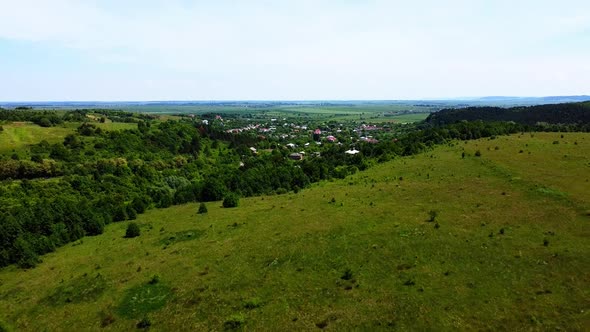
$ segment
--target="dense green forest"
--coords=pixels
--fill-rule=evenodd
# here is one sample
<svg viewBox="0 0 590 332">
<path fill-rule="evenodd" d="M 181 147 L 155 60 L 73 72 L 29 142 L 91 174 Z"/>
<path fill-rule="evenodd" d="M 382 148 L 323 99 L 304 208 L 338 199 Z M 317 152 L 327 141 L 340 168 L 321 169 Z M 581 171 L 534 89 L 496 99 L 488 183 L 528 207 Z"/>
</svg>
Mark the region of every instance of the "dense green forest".
<svg viewBox="0 0 590 332">
<path fill-rule="evenodd" d="M 521 124 L 528 125 L 549 124 L 570 125 L 572 130 L 581 131 L 590 131 L 590 102 L 576 103 L 555 104 L 505 108 L 495 107 L 471 107 L 456 109 L 445 109 L 430 115 L 426 120 L 427 123 L 438 125 L 450 124 L 465 120 L 470 121 L 482 120 L 483 121 L 512 121 Z"/>
<path fill-rule="evenodd" d="M 25 268 L 35 266 L 39 261 L 39 256 L 84 236 L 101 234 L 106 224 L 135 218 L 149 208 L 164 208 L 174 204 L 198 201 L 217 201 L 229 196 L 248 196 L 296 191 L 318 181 L 344 177 L 367 168 L 373 163 L 422 152 L 437 144 L 528 131 L 553 130 L 588 130 L 589 120 L 585 105 L 567 104 L 508 111 L 533 120 L 506 122 L 468 121 L 472 111 L 475 117 L 502 109 L 474 109 L 446 110 L 431 116 L 426 122 L 391 135 L 389 139 L 377 143 L 357 142 L 354 147 L 361 152 L 355 155 L 345 154 L 351 146 L 334 144 L 322 145 L 318 154 L 299 160 L 289 159 L 290 150 L 253 132 L 229 133 L 220 123 L 213 120 L 206 124 L 191 117 L 183 117 L 178 120 L 160 121 L 151 116 L 106 110 L 92 110 L 100 122 L 103 116 L 123 122 L 138 122 L 137 130 L 104 131 L 88 120 L 89 110 L 62 112 L 26 110 L 0 110 L 0 121 L 28 121 L 44 125 L 53 125 L 68 121 L 82 122 L 76 132 L 65 137 L 62 143 L 49 144 L 46 140 L 30 147 L 31 158 L 24 160 L 17 155 L 1 157 L 0 166 L 0 266 L 16 263 Z M 253 154 L 249 147 L 271 147 L 262 153 Z M 551 116 L 538 121 L 542 110 Z M 571 123 L 573 118 L 576 125 L 564 126 L 556 123 Z M 540 124 L 536 122 L 547 122 L 555 125 Z M 577 118 L 570 117 L 573 111 Z"/>
</svg>

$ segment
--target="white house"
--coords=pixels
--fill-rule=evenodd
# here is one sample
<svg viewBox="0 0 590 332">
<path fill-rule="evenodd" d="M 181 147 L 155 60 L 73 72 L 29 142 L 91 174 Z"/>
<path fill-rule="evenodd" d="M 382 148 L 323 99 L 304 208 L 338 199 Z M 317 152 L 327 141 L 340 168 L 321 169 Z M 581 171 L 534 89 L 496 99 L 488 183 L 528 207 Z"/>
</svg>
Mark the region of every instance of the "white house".
<svg viewBox="0 0 590 332">
<path fill-rule="evenodd" d="M 357 150 L 353 148 L 353 149 L 345 151 L 345 153 L 351 155 L 355 155 L 361 152 Z"/>
</svg>

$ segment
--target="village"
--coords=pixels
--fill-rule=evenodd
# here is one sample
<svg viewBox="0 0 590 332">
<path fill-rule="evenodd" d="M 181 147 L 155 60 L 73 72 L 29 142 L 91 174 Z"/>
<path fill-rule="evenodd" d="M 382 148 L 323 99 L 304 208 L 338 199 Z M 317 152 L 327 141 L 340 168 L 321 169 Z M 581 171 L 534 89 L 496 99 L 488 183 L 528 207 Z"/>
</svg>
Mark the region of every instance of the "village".
<svg viewBox="0 0 590 332">
<path fill-rule="evenodd" d="M 201 120 L 202 124 L 220 128 L 230 134 L 249 134 L 257 137 L 257 144 L 249 148 L 254 156 L 263 151 L 271 151 L 277 148 L 283 148 L 289 150 L 289 158 L 293 160 L 301 160 L 305 158 L 321 156 L 322 146 L 336 145 L 346 147 L 344 153 L 350 155 L 359 154 L 358 145 L 363 143 L 376 144 L 383 140 L 396 140 L 395 135 L 401 133 L 406 125 L 392 121 L 381 123 L 373 123 L 362 121 L 315 121 L 308 119 L 290 118 L 286 117 L 280 118 L 273 117 L 266 119 L 243 118 L 235 114 L 219 114 Z"/>
</svg>

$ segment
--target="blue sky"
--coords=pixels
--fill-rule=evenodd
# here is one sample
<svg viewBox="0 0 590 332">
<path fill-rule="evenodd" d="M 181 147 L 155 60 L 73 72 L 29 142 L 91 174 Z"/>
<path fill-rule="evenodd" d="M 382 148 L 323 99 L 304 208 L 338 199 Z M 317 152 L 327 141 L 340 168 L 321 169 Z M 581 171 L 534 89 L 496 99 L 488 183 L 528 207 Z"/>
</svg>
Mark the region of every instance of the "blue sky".
<svg viewBox="0 0 590 332">
<path fill-rule="evenodd" d="M 78 0 L 0 0 L 0 101 L 137 100 L 217 100 L 404 99 L 464 97 L 498 95 L 527 96 L 590 94 L 590 1 L 500 0 L 397 1 L 373 0 L 226 1 L 132 0 Z"/>
</svg>

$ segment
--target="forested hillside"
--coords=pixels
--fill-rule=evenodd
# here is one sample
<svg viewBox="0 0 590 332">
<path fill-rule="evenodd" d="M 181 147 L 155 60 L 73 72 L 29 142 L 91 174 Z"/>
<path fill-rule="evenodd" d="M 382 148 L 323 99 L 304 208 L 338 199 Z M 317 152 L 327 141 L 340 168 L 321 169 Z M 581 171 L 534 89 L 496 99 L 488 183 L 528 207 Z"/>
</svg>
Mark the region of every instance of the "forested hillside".
<svg viewBox="0 0 590 332">
<path fill-rule="evenodd" d="M 589 131 L 590 117 L 590 102 L 577 103 L 555 104 L 522 107 L 503 108 L 497 107 L 471 107 L 456 109 L 444 109 L 438 112 L 431 114 L 426 120 L 427 124 L 442 125 L 455 123 L 459 121 L 474 121 L 478 120 L 487 121 L 512 121 L 517 123 L 526 125 L 549 124 L 555 124 L 570 125 L 573 130 L 578 130 Z"/>
</svg>

